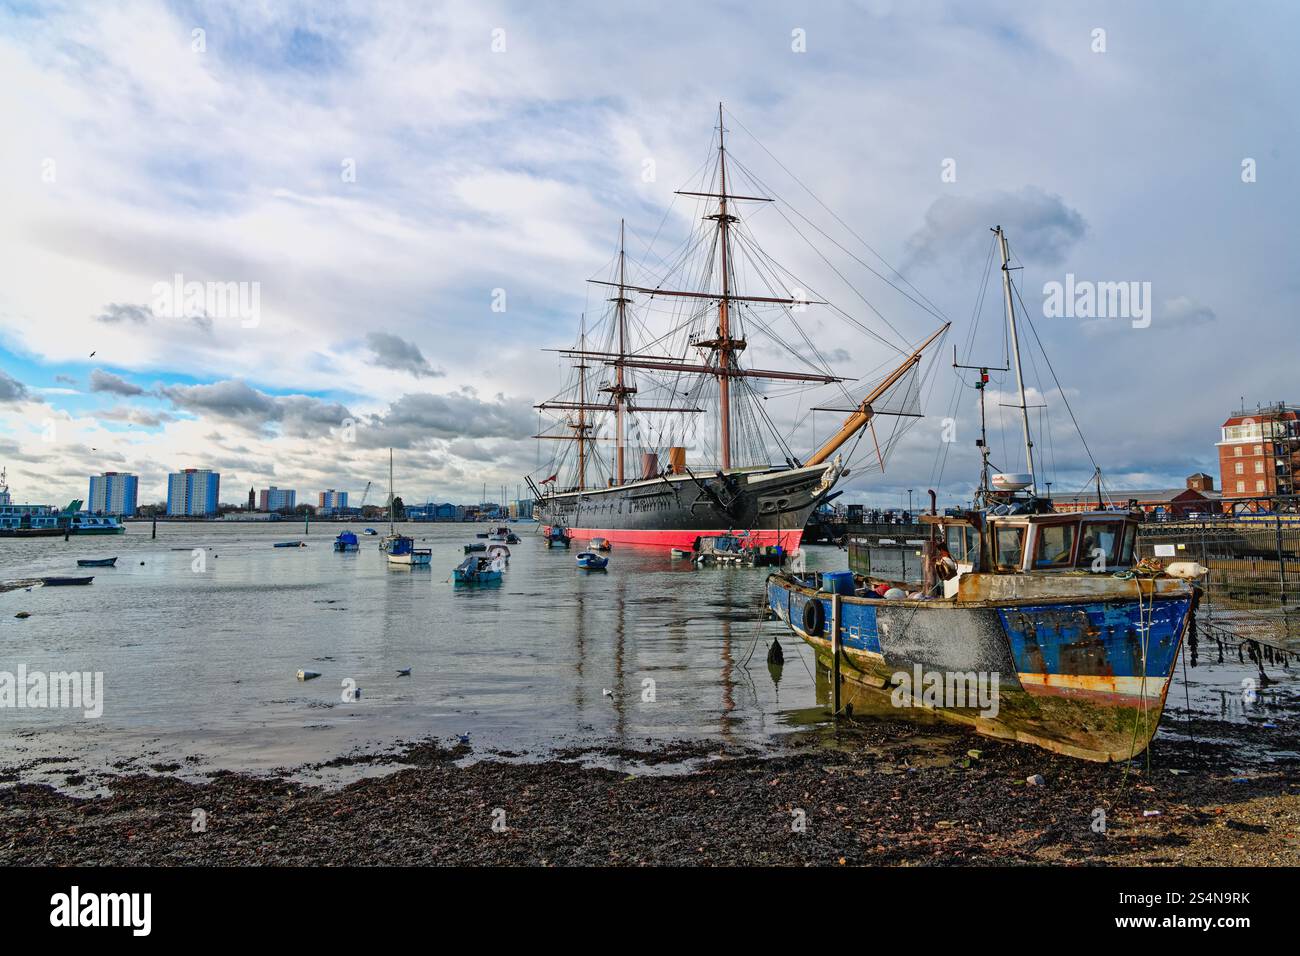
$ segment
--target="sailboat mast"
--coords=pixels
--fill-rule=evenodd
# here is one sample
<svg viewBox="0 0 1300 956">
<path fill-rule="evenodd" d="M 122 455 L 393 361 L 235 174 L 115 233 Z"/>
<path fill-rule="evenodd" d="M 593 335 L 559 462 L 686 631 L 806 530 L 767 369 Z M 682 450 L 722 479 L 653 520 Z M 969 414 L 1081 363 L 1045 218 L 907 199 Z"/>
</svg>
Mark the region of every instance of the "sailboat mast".
<svg viewBox="0 0 1300 956">
<path fill-rule="evenodd" d="M 393 451 L 390 447 L 390 472 L 389 507 L 390 529 L 390 535 L 394 530 L 394 501 L 393 478 Z"/>
<path fill-rule="evenodd" d="M 826 461 L 846 442 L 861 429 L 869 424 L 875 415 L 873 403 L 885 394 L 906 374 L 921 362 L 923 351 L 950 327 L 951 323 L 945 323 L 876 386 L 866 396 L 848 417 L 837 432 L 804 462 L 805 466 L 817 465 Z"/>
<path fill-rule="evenodd" d="M 1008 245 L 1005 233 L 999 225 L 992 230 L 999 239 L 1002 266 L 1005 306 L 1009 329 L 1009 335 L 1014 361 L 1017 383 L 1019 406 L 1021 414 L 1027 468 L 1031 481 L 1031 493 L 1036 496 L 1036 481 L 1033 458 L 1033 443 L 1031 437 L 1015 317 L 1011 282 Z"/>
<path fill-rule="evenodd" d="M 718 217 L 720 233 L 722 294 L 719 304 L 719 319 L 717 344 L 719 375 L 719 404 L 721 468 L 725 471 L 731 467 L 730 401 L 730 379 L 729 374 L 732 357 L 729 322 L 729 231 L 730 217 L 727 210 L 726 157 L 722 103 L 719 107 L 719 142 L 720 192 Z"/>
<path fill-rule="evenodd" d="M 580 358 L 577 366 L 579 377 L 579 391 L 577 435 L 578 475 L 578 487 L 580 491 L 586 487 L 585 475 L 586 471 L 586 425 L 585 414 L 586 408 L 585 375 L 587 367 L 585 359 Z M 581 321 L 580 334 L 581 349 L 586 350 L 585 331 L 585 313 Z"/>
<path fill-rule="evenodd" d="M 625 481 L 625 409 L 626 404 L 625 375 L 624 366 L 620 363 L 615 368 L 616 381 L 614 394 L 616 410 L 617 480 L 620 485 Z M 618 333 L 618 353 L 620 360 L 626 357 L 626 326 L 625 251 L 624 243 L 625 221 L 620 220 L 619 280 L 617 311 Z"/>
</svg>

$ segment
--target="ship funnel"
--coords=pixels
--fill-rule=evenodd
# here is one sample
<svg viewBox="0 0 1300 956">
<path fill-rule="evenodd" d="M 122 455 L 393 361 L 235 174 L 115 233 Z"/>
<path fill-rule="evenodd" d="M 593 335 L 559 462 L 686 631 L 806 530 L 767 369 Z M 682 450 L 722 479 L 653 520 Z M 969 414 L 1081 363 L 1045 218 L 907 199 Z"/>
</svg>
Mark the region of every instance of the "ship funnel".
<svg viewBox="0 0 1300 956">
<path fill-rule="evenodd" d="M 679 446 L 674 446 L 669 449 L 669 463 L 674 474 L 684 474 L 686 471 L 686 451 L 685 447 Z"/>
</svg>

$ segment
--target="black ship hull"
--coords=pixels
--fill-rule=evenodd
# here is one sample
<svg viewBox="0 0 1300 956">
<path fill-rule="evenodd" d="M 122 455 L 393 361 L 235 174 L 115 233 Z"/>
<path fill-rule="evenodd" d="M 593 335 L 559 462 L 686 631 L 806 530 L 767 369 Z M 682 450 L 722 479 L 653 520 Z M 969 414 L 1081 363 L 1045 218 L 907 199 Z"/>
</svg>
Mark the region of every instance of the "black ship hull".
<svg viewBox="0 0 1300 956">
<path fill-rule="evenodd" d="M 789 550 L 798 549 L 809 514 L 828 496 L 843 472 L 839 462 L 792 469 L 737 470 L 709 475 L 665 475 L 608 488 L 549 493 L 536 500 L 535 513 L 541 523 L 562 526 L 578 538 L 603 537 L 615 544 L 692 548 L 696 537 L 745 532 L 758 545 L 780 545 Z"/>
</svg>

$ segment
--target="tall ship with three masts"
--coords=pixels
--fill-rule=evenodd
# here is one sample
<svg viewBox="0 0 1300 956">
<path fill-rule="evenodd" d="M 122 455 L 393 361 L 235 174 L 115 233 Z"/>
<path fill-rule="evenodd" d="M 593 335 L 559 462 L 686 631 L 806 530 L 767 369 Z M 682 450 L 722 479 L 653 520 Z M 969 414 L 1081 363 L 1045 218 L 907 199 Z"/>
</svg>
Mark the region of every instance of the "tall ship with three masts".
<svg viewBox="0 0 1300 956">
<path fill-rule="evenodd" d="M 906 340 L 833 264 L 831 270 L 892 333 L 892 339 L 828 300 L 762 250 L 740 209 L 770 209 L 830 264 L 805 233 L 828 234 L 776 196 L 762 195 L 764 182 L 728 150 L 722 107 L 697 189 L 676 191 L 676 196 L 696 204 L 697 227 L 677 247 L 661 257 L 650 246 L 634 263 L 626 250 L 626 225 L 620 224 L 618 249 L 602 279 L 589 280 L 605 297 L 598 322 L 583 318 L 577 344 L 557 352 L 571 363 L 563 391 L 536 407 L 544 421 L 536 437 L 560 449 L 527 478 L 539 521 L 580 537 L 603 537 L 616 544 L 690 548 L 698 538 L 728 533 L 745 534 L 754 545 L 798 548 L 809 513 L 837 494 L 836 485 L 849 474 L 856 451 L 884 467 L 885 455 L 873 421 L 880 415 L 895 416 L 896 427 L 918 417 L 921 354 L 949 328 L 947 323 L 918 343 Z M 826 325 L 814 308 L 893 351 L 887 362 L 862 377 L 838 373 L 813 340 Z M 843 413 L 843 423 L 808 453 L 795 452 L 790 437 L 817 411 Z M 850 252 L 877 277 L 916 303 L 896 271 L 881 272 Z M 755 352 L 782 357 L 784 368 L 759 367 L 743 360 Z M 817 405 L 813 394 L 832 392 L 834 405 Z M 900 430 L 883 440 L 888 450 Z M 868 432 L 872 443 L 858 449 Z"/>
</svg>

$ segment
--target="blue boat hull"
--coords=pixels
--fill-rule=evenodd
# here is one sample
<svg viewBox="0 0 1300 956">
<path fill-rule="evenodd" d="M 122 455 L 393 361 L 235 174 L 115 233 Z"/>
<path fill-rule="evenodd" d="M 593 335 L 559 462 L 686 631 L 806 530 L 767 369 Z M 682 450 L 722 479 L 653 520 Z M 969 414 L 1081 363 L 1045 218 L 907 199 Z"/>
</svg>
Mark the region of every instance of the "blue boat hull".
<svg viewBox="0 0 1300 956">
<path fill-rule="evenodd" d="M 1125 760 L 1145 749 L 1158 725 L 1177 657 L 1193 611 L 1194 593 L 1190 587 L 1141 594 L 1135 581 L 1115 581 L 1113 596 L 967 603 L 952 601 L 898 601 L 852 596 L 840 597 L 840 667 L 843 677 L 886 691 L 896 707 L 925 707 L 987 735 L 1033 743 L 1068 755 L 1096 760 Z M 814 649 L 823 665 L 833 665 L 832 596 L 791 575 L 774 574 L 767 581 L 767 608 Z M 997 706 L 960 706 L 940 688 L 969 686 L 976 677 L 996 686 Z M 819 602 L 822 611 L 804 611 L 810 602 Z"/>
<path fill-rule="evenodd" d="M 488 571 L 464 573 L 457 569 L 453 572 L 454 582 L 458 584 L 471 585 L 498 584 L 504 579 L 501 571 Z"/>
</svg>

